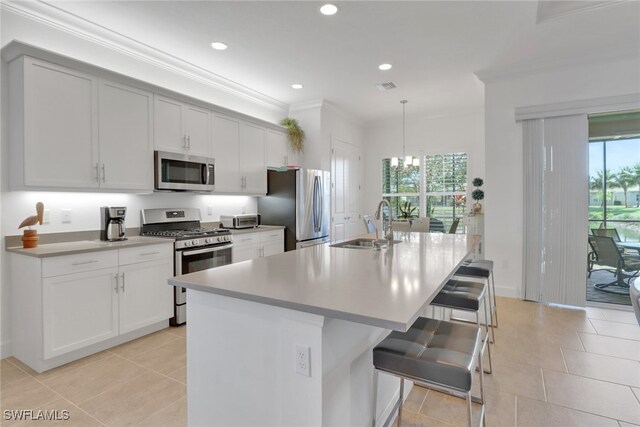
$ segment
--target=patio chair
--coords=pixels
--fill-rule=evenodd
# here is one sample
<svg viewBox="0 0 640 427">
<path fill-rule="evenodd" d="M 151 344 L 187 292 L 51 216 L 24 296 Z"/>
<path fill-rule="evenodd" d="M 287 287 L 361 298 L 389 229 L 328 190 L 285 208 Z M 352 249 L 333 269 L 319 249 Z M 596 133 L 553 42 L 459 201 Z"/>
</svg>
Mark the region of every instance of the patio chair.
<svg viewBox="0 0 640 427">
<path fill-rule="evenodd" d="M 460 218 L 454 218 L 454 219 L 451 226 L 449 230 L 449 234 L 453 234 L 457 232 L 456 231 L 460 221 Z"/>
<path fill-rule="evenodd" d="M 441 220 L 433 218 L 430 218 L 429 225 L 429 232 L 439 232 L 444 233 L 445 231 L 443 222 Z"/>
<path fill-rule="evenodd" d="M 589 243 L 595 255 L 590 266 L 592 272 L 593 270 L 593 263 L 606 268 L 603 269 L 612 269 L 616 279 L 612 282 L 608 283 L 599 283 L 594 285 L 595 288 L 606 292 L 606 288 L 610 286 L 616 286 L 624 288 L 629 288 L 629 283 L 631 279 L 637 276 L 640 269 L 640 260 L 635 257 L 630 257 L 623 255 L 612 237 L 602 236 L 589 236 Z M 632 274 L 624 273 L 631 272 Z"/>
<path fill-rule="evenodd" d="M 620 242 L 621 240 L 616 228 L 598 228 L 594 229 L 591 229 L 592 235 L 596 236 L 600 236 L 611 237 L 616 242 Z"/>
</svg>

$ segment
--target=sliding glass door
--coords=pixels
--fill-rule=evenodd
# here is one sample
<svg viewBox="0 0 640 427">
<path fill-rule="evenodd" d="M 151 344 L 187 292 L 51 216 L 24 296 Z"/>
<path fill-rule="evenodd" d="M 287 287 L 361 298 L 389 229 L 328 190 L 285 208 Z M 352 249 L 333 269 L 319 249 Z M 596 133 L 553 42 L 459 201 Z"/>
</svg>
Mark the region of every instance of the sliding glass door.
<svg viewBox="0 0 640 427">
<path fill-rule="evenodd" d="M 615 245 L 611 245 L 614 255 L 616 247 L 621 258 L 613 263 L 605 259 L 605 249 L 591 246 L 588 260 L 587 301 L 601 303 L 630 305 L 628 285 L 640 268 L 640 137 L 622 137 L 614 139 L 610 137 L 599 140 L 591 140 L 589 146 L 589 234 L 610 237 Z M 618 267 L 617 262 L 623 266 Z"/>
</svg>

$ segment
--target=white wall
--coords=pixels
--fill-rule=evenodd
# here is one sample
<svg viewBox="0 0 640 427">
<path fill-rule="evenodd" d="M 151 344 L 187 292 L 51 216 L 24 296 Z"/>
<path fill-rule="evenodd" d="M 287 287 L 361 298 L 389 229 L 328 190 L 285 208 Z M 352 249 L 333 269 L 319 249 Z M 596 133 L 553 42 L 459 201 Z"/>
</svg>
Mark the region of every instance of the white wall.
<svg viewBox="0 0 640 427">
<path fill-rule="evenodd" d="M 464 152 L 468 153 L 468 174 L 469 182 L 475 177 L 484 177 L 485 172 L 484 161 L 484 115 L 479 113 L 454 116 L 434 117 L 418 117 L 407 114 L 406 119 L 405 143 L 407 155 L 419 155 Z M 381 159 L 402 155 L 402 119 L 398 119 L 370 125 L 366 127 L 364 148 L 365 176 L 364 183 L 363 214 L 373 215 L 381 196 Z"/>
<path fill-rule="evenodd" d="M 522 132 L 520 123 L 516 123 L 514 116 L 515 108 L 605 97 L 640 93 L 640 60 L 636 58 L 563 68 L 524 76 L 485 83 L 485 122 L 486 170 L 484 207 L 485 213 L 485 245 L 487 259 L 493 259 L 497 293 L 517 297 L 522 296 L 523 190 Z"/>
</svg>

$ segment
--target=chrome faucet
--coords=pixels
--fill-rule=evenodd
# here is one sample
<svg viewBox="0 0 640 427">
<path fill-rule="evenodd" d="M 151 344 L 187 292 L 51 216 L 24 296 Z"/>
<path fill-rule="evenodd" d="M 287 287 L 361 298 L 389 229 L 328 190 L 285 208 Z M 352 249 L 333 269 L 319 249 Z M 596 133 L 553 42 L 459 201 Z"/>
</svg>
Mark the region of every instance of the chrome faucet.
<svg viewBox="0 0 640 427">
<path fill-rule="evenodd" d="M 379 202 L 375 215 L 376 220 L 380 220 L 382 217 L 382 226 L 384 237 L 390 244 L 393 239 L 393 234 L 391 216 L 391 208 L 390 203 L 384 199 Z M 382 206 L 386 203 L 388 210 L 388 221 L 385 228 L 385 224 L 382 212 Z M 378 232 L 376 228 L 376 240 L 378 240 Z"/>
</svg>

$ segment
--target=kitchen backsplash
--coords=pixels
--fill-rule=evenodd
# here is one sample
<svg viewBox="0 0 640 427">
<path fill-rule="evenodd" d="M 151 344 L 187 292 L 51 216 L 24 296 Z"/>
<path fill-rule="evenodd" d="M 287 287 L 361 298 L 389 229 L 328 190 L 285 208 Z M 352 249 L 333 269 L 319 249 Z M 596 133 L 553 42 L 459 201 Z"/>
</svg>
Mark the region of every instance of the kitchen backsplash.
<svg viewBox="0 0 640 427">
<path fill-rule="evenodd" d="M 206 195 L 190 193 L 155 193 L 142 195 L 119 193 L 50 192 L 15 191 L 4 193 L 2 203 L 2 235 L 16 235 L 21 233 L 17 227 L 24 218 L 35 214 L 35 203 L 42 201 L 49 216 L 49 223 L 36 226 L 40 233 L 52 233 L 91 230 L 98 230 L 100 226 L 99 206 L 127 206 L 126 228 L 140 228 L 140 210 L 144 208 L 179 208 L 188 207 L 200 209 L 203 223 L 218 221 L 221 214 L 255 213 L 257 209 L 257 197 L 243 196 L 234 196 Z M 63 210 L 69 210 L 70 223 L 63 223 Z"/>
</svg>

